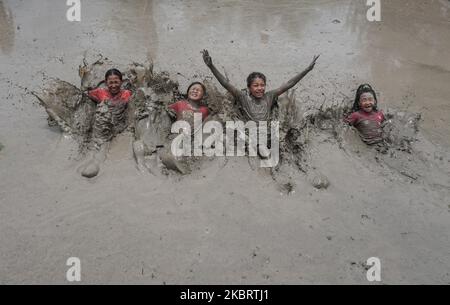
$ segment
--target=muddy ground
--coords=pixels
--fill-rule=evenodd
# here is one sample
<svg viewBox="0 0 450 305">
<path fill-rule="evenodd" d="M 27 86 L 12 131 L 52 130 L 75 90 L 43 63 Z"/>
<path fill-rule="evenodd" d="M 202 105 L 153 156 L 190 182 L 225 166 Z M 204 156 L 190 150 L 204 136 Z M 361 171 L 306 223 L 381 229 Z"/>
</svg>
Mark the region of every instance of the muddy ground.
<svg viewBox="0 0 450 305">
<path fill-rule="evenodd" d="M 387 284 L 450 284 L 450 177 L 450 104 L 448 98 L 450 94 L 450 4 L 446 1 L 383 1 L 381 23 L 367 23 L 365 1 L 108 1 L 82 2 L 82 23 L 69 23 L 65 18 L 67 8 L 64 1 L 4 1 L 0 2 L 0 169 L 0 284 L 66 283 L 66 259 L 75 256 L 82 260 L 82 283 L 214 284 L 316 284 L 368 283 L 364 264 L 369 257 L 380 257 L 382 265 L 382 283 Z M 308 165 L 328 177 L 331 186 L 324 190 L 316 190 L 302 171 L 293 171 L 290 178 L 296 186 L 289 195 L 281 189 L 268 170 L 251 168 L 246 158 L 217 159 L 202 163 L 191 175 L 159 177 L 140 173 L 135 167 L 129 133 L 117 137 L 99 176 L 90 180 L 80 177 L 79 168 L 83 160 L 74 141 L 47 123 L 47 114 L 30 93 L 40 89 L 51 76 L 79 85 L 78 67 L 84 57 L 95 60 L 99 53 L 122 65 L 153 60 L 156 70 L 169 71 L 183 91 L 192 80 L 202 80 L 211 76 L 202 62 L 200 50 L 208 48 L 217 67 L 223 67 L 235 85 L 245 87 L 245 75 L 257 69 L 267 75 L 271 89 L 307 66 L 314 54 L 322 54 L 314 71 L 296 88 L 298 102 L 330 105 L 352 97 L 358 84 L 369 81 L 380 94 L 380 107 L 421 113 L 422 121 L 412 153 L 396 152 L 399 158 L 380 157 L 349 132 L 338 138 L 329 128 L 309 135 Z"/>
</svg>

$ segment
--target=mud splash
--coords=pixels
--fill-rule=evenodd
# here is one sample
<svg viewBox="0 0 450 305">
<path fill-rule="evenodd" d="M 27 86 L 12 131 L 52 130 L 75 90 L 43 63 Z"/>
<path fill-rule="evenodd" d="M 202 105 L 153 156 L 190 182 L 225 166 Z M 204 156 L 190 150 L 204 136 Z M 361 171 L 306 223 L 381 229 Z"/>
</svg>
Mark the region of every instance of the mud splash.
<svg viewBox="0 0 450 305">
<path fill-rule="evenodd" d="M 50 126 L 59 126 L 63 132 L 73 137 L 78 144 L 80 154 L 87 155 L 90 160 L 81 168 L 82 175 L 88 178 L 94 177 L 98 174 L 101 164 L 106 158 L 110 141 L 119 134 L 128 129 L 136 137 L 133 147 L 138 166 L 142 171 L 146 168 L 154 173 L 145 161 L 145 156 L 154 154 L 160 148 L 167 147 L 168 139 L 170 134 L 171 120 L 168 114 L 167 106 L 182 96 L 178 91 L 178 84 L 172 80 L 166 72 L 154 73 L 152 62 L 145 65 L 134 63 L 125 67 L 119 67 L 124 73 L 124 82 L 123 87 L 134 92 L 132 102 L 128 105 L 115 105 L 108 103 L 96 104 L 87 97 L 87 91 L 104 86 L 104 72 L 113 66 L 117 66 L 106 58 L 101 57 L 90 65 L 85 59 L 79 68 L 80 88 L 61 80 L 53 79 L 46 85 L 46 89 L 39 93 L 33 92 L 49 116 L 48 121 Z M 167 158 L 162 158 L 170 167 L 170 163 Z"/>
<path fill-rule="evenodd" d="M 80 89 L 73 85 L 64 81 L 57 79 L 51 79 L 42 92 L 38 93 L 33 93 L 39 101 L 40 105 L 44 107 L 48 115 L 48 122 L 50 126 L 59 126 L 63 132 L 73 137 L 79 143 L 80 152 L 84 152 L 89 144 L 92 137 L 93 123 L 96 110 L 96 106 Z"/>
<path fill-rule="evenodd" d="M 352 112 L 353 99 L 339 91 L 331 96 L 311 96 L 304 93 L 297 99 L 295 91 L 290 91 L 279 100 L 278 107 L 275 112 L 275 119 L 280 120 L 280 164 L 270 172 L 273 178 L 278 184 L 282 191 L 289 193 L 295 189 L 294 168 L 305 174 L 309 182 L 317 189 L 326 189 L 330 184 L 326 176 L 320 172 L 318 165 L 313 160 L 312 156 L 315 150 L 320 149 L 320 142 L 331 142 L 335 149 L 340 149 L 352 154 L 357 158 L 362 154 L 371 155 L 374 162 L 386 165 L 403 175 L 416 180 L 418 176 L 411 173 L 420 171 L 426 167 L 417 155 L 412 146 L 417 139 L 421 114 L 398 111 L 392 108 L 385 111 L 387 119 L 383 127 L 383 143 L 376 145 L 365 145 L 356 129 L 347 125 L 342 119 Z M 416 162 L 411 162 L 412 158 Z"/>
<path fill-rule="evenodd" d="M 124 87 L 135 92 L 132 101 L 127 108 L 119 108 L 106 104 L 95 105 L 86 95 L 86 91 L 102 86 L 104 72 L 110 67 L 117 66 L 106 58 L 101 57 L 91 65 L 85 61 L 79 68 L 80 88 L 66 82 L 54 79 L 47 85 L 47 89 L 35 94 L 49 115 L 49 124 L 59 126 L 63 132 L 71 135 L 78 142 L 81 154 L 92 153 L 91 159 L 98 161 L 87 163 L 83 176 L 92 177 L 97 175 L 101 162 L 106 156 L 108 143 L 118 134 L 128 129 L 133 137 L 133 151 L 137 166 L 142 171 L 148 171 L 158 176 L 162 172 L 167 174 L 167 169 L 176 171 L 183 174 L 188 174 L 194 166 L 206 158 L 172 158 L 170 152 L 170 144 L 173 137 L 170 131 L 173 120 L 168 109 L 168 105 L 184 97 L 179 91 L 177 82 L 173 81 L 167 72 L 154 73 L 153 63 L 142 64 L 136 63 L 120 68 L 124 73 Z M 334 93 L 331 98 L 323 93 L 315 95 L 302 91 L 291 90 L 280 98 L 272 119 L 280 122 L 280 163 L 269 172 L 282 190 L 290 194 L 295 188 L 295 173 L 303 173 L 314 187 L 325 190 L 331 184 L 328 180 L 313 163 L 311 157 L 318 139 L 325 137 L 326 141 L 334 141 L 337 149 L 341 149 L 359 156 L 362 151 L 373 156 L 373 160 L 386 164 L 404 175 L 417 179 L 417 175 L 406 166 L 414 153 L 413 144 L 416 139 L 421 114 L 402 112 L 390 109 L 386 113 L 388 120 L 384 127 L 385 140 L 383 146 L 368 146 L 363 144 L 356 131 L 341 120 L 350 113 L 353 102 L 349 96 L 339 91 Z M 204 80 L 207 91 L 205 103 L 211 111 L 211 118 L 223 123 L 230 120 L 238 120 L 240 116 L 230 95 L 221 93 L 211 82 Z"/>
</svg>

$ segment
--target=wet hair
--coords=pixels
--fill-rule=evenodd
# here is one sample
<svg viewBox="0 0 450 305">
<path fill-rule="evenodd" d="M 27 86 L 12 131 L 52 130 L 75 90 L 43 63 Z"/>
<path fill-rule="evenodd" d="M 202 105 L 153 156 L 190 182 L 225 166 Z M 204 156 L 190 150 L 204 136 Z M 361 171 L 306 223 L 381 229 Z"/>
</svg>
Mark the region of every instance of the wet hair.
<svg viewBox="0 0 450 305">
<path fill-rule="evenodd" d="M 121 72 L 117 69 L 113 68 L 113 69 L 108 70 L 105 75 L 105 79 L 106 81 L 109 77 L 114 75 L 119 77 L 121 81 L 123 80 L 123 76 Z"/>
<path fill-rule="evenodd" d="M 266 79 L 265 75 L 259 72 L 252 72 L 247 78 L 247 87 L 249 88 L 254 81 L 258 78 L 262 79 L 264 82 L 265 83 L 266 83 Z"/>
<path fill-rule="evenodd" d="M 377 105 L 378 99 L 377 101 L 377 96 L 373 88 L 368 84 L 363 84 L 359 86 L 356 92 L 356 95 L 355 100 L 353 106 L 353 111 L 359 111 L 360 109 L 360 99 L 362 94 L 367 93 L 371 93 L 373 96 L 375 100 L 375 103 L 373 108 L 376 112 L 377 110 Z"/>
<path fill-rule="evenodd" d="M 206 93 L 206 88 L 204 84 L 200 82 L 194 82 L 190 84 L 186 92 L 186 96 L 190 95 L 189 94 L 190 89 L 195 85 L 200 85 L 202 87 L 203 91 L 203 97 L 205 97 Z"/>
</svg>

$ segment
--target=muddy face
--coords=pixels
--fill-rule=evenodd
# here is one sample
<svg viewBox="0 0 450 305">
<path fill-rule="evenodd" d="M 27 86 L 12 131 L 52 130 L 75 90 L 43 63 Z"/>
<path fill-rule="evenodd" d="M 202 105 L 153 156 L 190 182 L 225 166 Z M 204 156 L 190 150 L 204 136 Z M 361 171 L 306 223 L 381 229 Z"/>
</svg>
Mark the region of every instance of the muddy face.
<svg viewBox="0 0 450 305">
<path fill-rule="evenodd" d="M 252 96 L 253 96 L 256 98 L 261 98 L 263 97 L 265 93 L 265 89 L 266 85 L 264 80 L 260 78 L 255 78 L 257 79 L 254 79 L 249 88 L 249 90 Z"/>
<path fill-rule="evenodd" d="M 360 98 L 360 108 L 364 111 L 368 113 L 371 113 L 374 109 L 375 103 L 375 99 L 373 95 L 374 94 L 367 92 L 369 93 L 363 93 Z"/>
<path fill-rule="evenodd" d="M 204 90 L 200 84 L 196 84 L 192 86 L 191 86 L 188 92 L 188 99 L 193 102 L 198 102 L 202 100 L 204 96 Z"/>
<path fill-rule="evenodd" d="M 119 76 L 115 75 L 110 75 L 106 80 L 106 85 L 111 94 L 114 95 L 118 94 L 120 92 L 122 84 L 122 81 Z"/>
</svg>

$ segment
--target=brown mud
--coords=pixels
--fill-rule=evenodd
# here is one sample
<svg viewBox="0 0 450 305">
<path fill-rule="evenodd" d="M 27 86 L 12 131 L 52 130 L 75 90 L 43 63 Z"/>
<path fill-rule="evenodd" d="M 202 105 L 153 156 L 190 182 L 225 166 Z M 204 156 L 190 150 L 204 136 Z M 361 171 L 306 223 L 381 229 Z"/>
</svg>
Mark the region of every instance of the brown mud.
<svg viewBox="0 0 450 305">
<path fill-rule="evenodd" d="M 449 1 L 383 1 L 382 23 L 367 22 L 365 1 L 347 0 L 337 1 L 257 0 L 224 2 L 188 0 L 159 1 L 143 0 L 130 1 L 104 0 L 83 2 L 82 23 L 70 23 L 64 18 L 67 8 L 64 1 L 24 1 L 2 0 L 0 43 L 0 140 L 5 146 L 0 155 L 0 284 L 65 284 L 68 257 L 80 257 L 82 264 L 82 284 L 318 284 L 367 284 L 365 264 L 369 257 L 379 257 L 382 263 L 382 284 L 449 284 L 450 142 L 449 132 L 450 60 Z M 295 98 L 300 124 L 289 136 L 295 139 L 287 150 L 303 152 L 301 156 L 280 164 L 279 174 L 251 165 L 248 158 L 215 158 L 195 162 L 190 175 L 152 176 L 136 170 L 133 149 L 136 132 L 129 129 L 117 135 L 109 144 L 98 175 L 91 179 L 82 178 L 77 171 L 81 161 L 79 142 L 47 124 L 47 113 L 28 92 L 39 92 L 50 76 L 81 88 L 78 67 L 85 57 L 92 64 L 103 54 L 125 72 L 131 62 L 155 62 L 155 70 L 169 72 L 163 78 L 177 82 L 182 93 L 193 80 L 207 80 L 212 87 L 219 85 L 204 65 L 199 51 L 207 48 L 226 69 L 226 76 L 239 88 L 245 87 L 245 76 L 257 69 L 268 76 L 268 90 L 275 88 L 304 67 L 316 53 L 322 56 L 311 74 L 296 87 Z M 362 83 L 370 83 L 378 93 L 380 109 L 421 115 L 419 132 L 408 129 L 415 140 L 389 149 L 386 155 L 364 144 L 354 129 L 340 125 L 339 114 L 324 115 L 328 109 L 344 108 L 354 97 L 356 88 Z M 232 113 L 224 105 L 210 103 L 219 115 Z M 280 106 L 280 116 L 293 106 Z M 228 99 L 219 86 L 216 95 Z"/>
<path fill-rule="evenodd" d="M 57 124 L 65 134 L 72 135 L 79 144 L 80 152 L 89 149 L 100 150 L 103 145 L 128 128 L 134 135 L 133 149 L 138 168 L 153 173 L 160 170 L 158 160 L 168 169 L 184 174 L 190 173 L 196 162 L 200 162 L 201 158 L 181 158 L 177 160 L 171 155 L 170 144 L 173 137 L 170 130 L 172 121 L 168 111 L 168 105 L 183 97 L 178 88 L 178 83 L 170 78 L 169 72 L 154 73 L 153 63 L 147 65 L 134 63 L 123 70 L 125 75 L 124 87 L 135 92 L 129 107 L 114 107 L 106 103 L 96 106 L 83 92 L 102 86 L 104 70 L 117 65 L 99 55 L 100 59 L 91 64 L 84 59 L 79 71 L 81 82 L 81 90 L 63 81 L 52 80 L 41 94 L 34 94 L 49 115 L 49 125 Z M 310 158 L 313 139 L 325 135 L 331 136 L 338 144 L 335 149 L 354 150 L 353 143 L 358 141 L 347 139 L 358 132 L 343 122 L 343 118 L 350 114 L 353 101 L 346 97 L 330 102 L 311 97 L 303 101 L 296 99 L 295 89 L 285 93 L 280 99 L 272 114 L 272 119 L 280 122 L 280 162 L 270 173 L 281 189 L 289 194 L 295 190 L 295 182 L 290 178 L 290 172 L 295 168 L 307 175 L 308 180 L 317 189 L 327 189 L 330 183 L 325 175 L 316 170 L 311 164 Z M 421 115 L 417 113 L 400 112 L 389 108 L 386 112 L 387 120 L 383 127 L 383 144 L 369 145 L 364 150 L 370 151 L 376 161 L 389 167 L 414 180 L 418 180 L 418 173 L 424 169 L 415 163 L 418 158 L 412 158 L 415 154 L 412 145 L 417 139 Z M 238 120 L 241 116 L 230 94 L 222 95 L 213 84 L 206 80 L 207 94 L 204 101 L 211 111 L 211 117 L 224 125 L 226 120 Z M 95 162 L 88 164 L 83 176 L 91 178 L 98 174 L 99 165 Z M 252 161 L 253 167 L 257 166 L 257 162 Z"/>
</svg>

